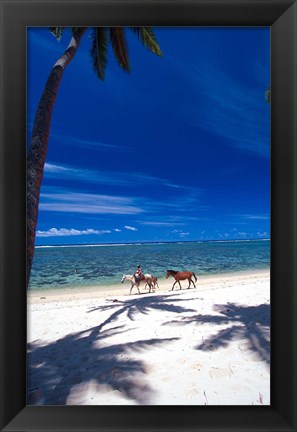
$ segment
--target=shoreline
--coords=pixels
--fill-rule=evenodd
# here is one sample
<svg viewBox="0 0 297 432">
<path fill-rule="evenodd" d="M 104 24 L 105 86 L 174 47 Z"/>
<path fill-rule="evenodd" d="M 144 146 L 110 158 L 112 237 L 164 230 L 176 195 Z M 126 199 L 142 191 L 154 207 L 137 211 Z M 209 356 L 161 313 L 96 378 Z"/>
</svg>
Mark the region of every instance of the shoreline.
<svg viewBox="0 0 297 432">
<path fill-rule="evenodd" d="M 40 290 L 29 290 L 27 293 L 27 302 L 31 304 L 34 303 L 45 303 L 53 301 L 68 301 L 72 299 L 77 299 L 78 297 L 86 299 L 97 298 L 105 298 L 112 295 L 123 296 L 129 296 L 130 287 L 130 283 L 128 281 L 122 284 L 120 283 L 115 284 L 98 286 L 94 285 L 90 286 L 84 286 L 62 289 Z M 196 287 L 202 289 L 210 289 L 210 286 L 214 283 L 220 282 L 224 283 L 229 280 L 233 280 L 239 277 L 270 275 L 270 269 L 256 269 L 254 270 L 246 270 L 204 275 L 196 275 L 197 277 Z M 159 289 L 158 287 L 155 292 L 163 292 L 170 291 L 174 280 L 171 276 L 169 279 L 164 278 L 158 278 Z M 143 285 L 141 285 L 140 290 L 141 294 L 149 293 L 147 289 L 145 290 Z M 137 289 L 134 287 L 131 295 L 138 295 Z M 187 286 L 187 281 L 182 282 L 183 291 Z M 176 286 L 175 286 L 174 292 L 180 289 Z"/>
</svg>

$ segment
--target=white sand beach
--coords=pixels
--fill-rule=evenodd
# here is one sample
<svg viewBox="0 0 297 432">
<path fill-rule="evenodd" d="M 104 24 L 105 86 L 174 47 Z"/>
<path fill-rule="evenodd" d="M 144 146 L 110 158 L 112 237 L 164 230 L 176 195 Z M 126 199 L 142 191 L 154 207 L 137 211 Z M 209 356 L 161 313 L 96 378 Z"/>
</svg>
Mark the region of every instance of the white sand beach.
<svg viewBox="0 0 297 432">
<path fill-rule="evenodd" d="M 61 292 L 29 293 L 28 298 L 28 404 L 41 405 L 270 405 L 270 275 L 268 270 L 248 272 L 242 272 L 198 278 L 195 289 L 187 289 L 187 282 L 182 282 L 183 290 L 170 291 L 174 280 L 170 278 L 159 281 L 160 288 L 151 294 L 142 287 L 141 296 L 135 290 L 133 295 L 129 295 L 130 283 L 111 287 L 93 287 L 87 291 L 71 290 L 66 293 Z"/>
</svg>

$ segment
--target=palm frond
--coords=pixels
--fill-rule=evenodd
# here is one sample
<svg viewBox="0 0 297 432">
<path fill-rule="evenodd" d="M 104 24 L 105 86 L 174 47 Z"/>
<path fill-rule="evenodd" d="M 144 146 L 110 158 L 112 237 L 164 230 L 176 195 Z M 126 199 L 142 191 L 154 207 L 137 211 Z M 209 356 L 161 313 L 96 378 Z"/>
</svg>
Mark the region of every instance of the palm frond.
<svg viewBox="0 0 297 432">
<path fill-rule="evenodd" d="M 109 41 L 108 36 L 107 29 L 102 27 L 97 27 L 92 29 L 93 30 L 90 36 L 91 44 L 90 50 L 90 54 L 93 66 L 93 68 L 99 79 L 104 80 L 105 75 L 105 71 L 108 57 L 107 58 L 108 44 Z"/>
<path fill-rule="evenodd" d="M 128 48 L 125 35 L 124 29 L 120 27 L 110 27 L 110 37 L 111 43 L 115 56 L 115 57 L 119 64 L 126 72 L 130 72 L 130 68 L 128 52 Z"/>
<path fill-rule="evenodd" d="M 59 42 L 61 39 L 63 35 L 64 29 L 64 27 L 49 27 L 49 30 L 57 40 Z"/>
<path fill-rule="evenodd" d="M 75 36 L 80 33 L 80 32 L 82 28 L 83 27 L 71 27 L 71 32 L 73 36 Z"/>
<path fill-rule="evenodd" d="M 158 42 L 154 33 L 151 27 L 132 27 L 131 30 L 138 35 L 138 36 L 145 47 L 149 50 L 155 54 L 159 56 L 163 56 L 163 54 L 159 46 Z"/>
<path fill-rule="evenodd" d="M 79 35 L 83 28 L 84 27 L 72 27 L 70 28 L 72 36 L 76 36 Z"/>
</svg>

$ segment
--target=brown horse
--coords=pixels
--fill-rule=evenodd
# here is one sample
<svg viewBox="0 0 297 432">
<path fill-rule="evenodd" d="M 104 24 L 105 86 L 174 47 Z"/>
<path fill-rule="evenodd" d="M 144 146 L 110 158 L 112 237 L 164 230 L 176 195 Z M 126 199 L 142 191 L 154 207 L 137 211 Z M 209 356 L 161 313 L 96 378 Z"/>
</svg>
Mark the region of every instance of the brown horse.
<svg viewBox="0 0 297 432">
<path fill-rule="evenodd" d="M 173 276 L 175 280 L 174 285 L 173 283 L 172 290 L 173 290 L 176 283 L 178 282 L 181 290 L 181 287 L 182 289 L 180 282 L 182 280 L 188 280 L 189 284 L 188 289 L 190 288 L 191 282 L 196 289 L 196 286 L 193 280 L 192 281 L 192 277 L 193 275 L 196 283 L 197 279 L 197 278 L 194 272 L 187 271 L 183 271 L 183 272 L 171 270 L 167 270 L 166 277 L 167 279 L 169 276 Z"/>
<path fill-rule="evenodd" d="M 144 275 L 147 276 L 151 276 L 152 280 L 151 280 L 153 288 L 153 290 L 155 290 L 157 286 L 159 288 L 158 282 L 158 278 L 152 275 Z M 148 284 L 148 282 L 145 286 L 146 289 Z"/>
</svg>

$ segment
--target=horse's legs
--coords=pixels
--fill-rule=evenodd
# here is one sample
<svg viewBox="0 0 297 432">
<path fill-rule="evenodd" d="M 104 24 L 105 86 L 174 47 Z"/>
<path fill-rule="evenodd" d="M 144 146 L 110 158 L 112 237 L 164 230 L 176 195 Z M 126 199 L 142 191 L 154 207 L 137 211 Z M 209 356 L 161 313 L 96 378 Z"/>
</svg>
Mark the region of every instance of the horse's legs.
<svg viewBox="0 0 297 432">
<path fill-rule="evenodd" d="M 134 283 L 135 284 L 131 284 L 130 293 L 131 296 L 132 289 L 135 285 L 136 286 L 138 290 L 139 296 L 140 294 L 139 285 L 138 285 Z"/>
<path fill-rule="evenodd" d="M 173 290 L 175 285 L 178 281 L 175 281 L 172 287 L 172 291 Z"/>
<path fill-rule="evenodd" d="M 180 288 L 181 291 L 182 287 L 180 281 L 178 281 Z"/>
<path fill-rule="evenodd" d="M 196 286 L 193 280 L 191 279 L 193 278 L 190 278 L 188 279 L 189 283 L 188 289 L 189 289 L 192 282 L 193 285 L 195 289 L 196 287 Z"/>
</svg>

